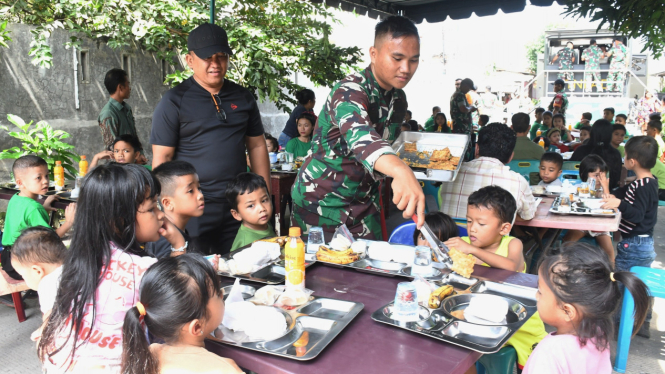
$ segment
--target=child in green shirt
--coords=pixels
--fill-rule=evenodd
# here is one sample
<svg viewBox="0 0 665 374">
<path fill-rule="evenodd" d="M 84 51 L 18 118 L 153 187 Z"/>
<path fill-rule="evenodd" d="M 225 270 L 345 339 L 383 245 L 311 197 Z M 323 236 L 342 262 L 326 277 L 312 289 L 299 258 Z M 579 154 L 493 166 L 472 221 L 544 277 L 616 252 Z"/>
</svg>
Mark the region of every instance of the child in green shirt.
<svg viewBox="0 0 665 374">
<path fill-rule="evenodd" d="M 545 133 L 546 132 L 548 128 L 543 125 L 543 117 L 545 110 L 545 109 L 540 107 L 535 109 L 535 115 L 536 119 L 531 128 L 530 133 L 530 138 L 531 140 L 535 139 L 538 136 L 537 133 L 539 129 L 541 131 L 541 135 Z"/>
<path fill-rule="evenodd" d="M 232 181 L 229 184 L 226 191 L 226 196 L 231 206 L 231 213 L 235 219 L 242 222 L 232 246 L 231 251 L 241 248 L 263 238 L 276 236 L 274 231 L 269 222 L 272 215 L 272 204 L 270 195 L 265 180 L 259 175 L 252 173 L 241 173 Z"/>
<path fill-rule="evenodd" d="M 625 157 L 625 153 L 624 146 L 620 145 L 623 143 L 626 132 L 625 126 L 619 124 L 612 125 L 612 136 L 611 145 L 619 151 L 622 157 Z"/>
<path fill-rule="evenodd" d="M 589 112 L 584 112 L 580 121 L 574 127 L 574 128 L 579 130 L 580 129 L 584 126 L 590 125 L 590 122 L 592 118 L 592 114 Z"/>
<path fill-rule="evenodd" d="M 299 133 L 299 137 L 291 139 L 287 144 L 286 149 L 287 152 L 294 154 L 294 158 L 303 157 L 307 156 L 308 153 L 311 148 L 311 141 L 314 128 L 316 121 L 316 117 L 310 113 L 304 112 L 297 120 L 297 129 Z"/>
<path fill-rule="evenodd" d="M 19 192 L 11 198 L 8 204 L 4 232 L 2 238 L 3 251 L 1 260 L 4 271 L 13 278 L 21 280 L 21 276 L 11 267 L 11 247 L 24 229 L 35 226 L 50 227 L 48 211 L 56 210 L 50 206 L 54 200 L 58 199 L 57 195 L 48 196 L 43 205 L 36 201 L 40 195 L 44 195 L 48 192 L 49 182 L 49 172 L 47 162 L 38 156 L 28 155 L 19 158 L 13 163 L 12 170 Z M 55 231 L 61 238 L 72 227 L 75 216 L 76 204 L 72 203 L 65 210 L 65 222 Z"/>
<path fill-rule="evenodd" d="M 662 137 L 661 133 L 662 129 L 662 125 L 661 121 L 657 120 L 650 120 L 647 125 L 647 135 L 651 137 L 655 138 L 658 145 L 658 149 L 657 160 L 661 160 L 663 153 L 665 150 L 665 143 Z"/>
</svg>

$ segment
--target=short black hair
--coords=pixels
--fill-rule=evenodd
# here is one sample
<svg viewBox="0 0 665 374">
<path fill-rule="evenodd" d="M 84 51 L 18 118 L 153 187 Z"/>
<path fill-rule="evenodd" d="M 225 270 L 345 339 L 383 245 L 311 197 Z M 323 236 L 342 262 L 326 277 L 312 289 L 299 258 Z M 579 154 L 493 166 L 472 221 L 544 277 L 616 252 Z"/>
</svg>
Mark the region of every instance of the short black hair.
<svg viewBox="0 0 665 374">
<path fill-rule="evenodd" d="M 626 120 L 627 122 L 627 115 L 625 114 L 618 114 L 615 116 L 615 120 L 617 118 L 623 118 L 625 122 Z"/>
<path fill-rule="evenodd" d="M 469 78 L 464 78 L 466 79 L 463 79 L 460 85 L 460 86 L 464 85 L 467 86 L 472 89 L 475 85 L 473 81 Z"/>
<path fill-rule="evenodd" d="M 649 127 L 651 127 L 655 129 L 659 132 L 663 131 L 662 130 L 662 122 L 658 120 L 652 120 L 647 123 L 648 128 Z"/>
<path fill-rule="evenodd" d="M 603 110 L 604 111 L 608 111 L 612 113 L 614 116 L 615 112 L 615 109 L 612 107 L 608 107 Z"/>
<path fill-rule="evenodd" d="M 61 239 L 53 229 L 42 226 L 34 226 L 23 230 L 12 246 L 11 251 L 12 258 L 24 265 L 37 263 L 52 264 L 62 264 L 65 258 L 66 248 Z"/>
<path fill-rule="evenodd" d="M 588 112 L 584 112 L 582 115 L 582 118 L 589 120 L 589 121 L 592 120 L 592 113 Z"/>
<path fill-rule="evenodd" d="M 547 115 L 551 117 L 553 116 L 553 113 L 549 111 L 544 111 L 543 114 L 543 116 L 546 116 Z"/>
<path fill-rule="evenodd" d="M 546 133 L 545 135 L 548 139 L 552 134 L 557 133 L 561 134 L 561 130 L 555 127 L 551 127 Z"/>
<path fill-rule="evenodd" d="M 491 209 L 498 218 L 504 223 L 512 223 L 516 210 L 516 201 L 514 197 L 511 193 L 499 186 L 491 185 L 482 188 L 474 192 L 468 197 L 468 206 L 481 207 Z"/>
<path fill-rule="evenodd" d="M 406 114 L 407 113 L 412 116 L 412 111 L 408 110 L 406 110 Z"/>
<path fill-rule="evenodd" d="M 432 108 L 432 112 L 433 112 L 438 109 L 440 112 L 441 108 L 439 106 L 435 106 Z"/>
<path fill-rule="evenodd" d="M 122 85 L 126 84 L 128 76 L 127 72 L 122 69 L 117 68 L 113 68 L 106 73 L 104 80 L 104 84 L 109 94 L 111 95 L 115 93 L 117 89 L 118 85 Z"/>
<path fill-rule="evenodd" d="M 659 112 L 654 112 L 649 114 L 649 119 L 652 120 L 661 120 L 661 113 Z"/>
<path fill-rule="evenodd" d="M 554 114 L 552 118 L 553 121 L 558 118 L 562 119 L 562 120 L 564 124 L 564 126 L 566 122 L 565 117 L 563 114 L 557 113 L 558 114 Z"/>
<path fill-rule="evenodd" d="M 585 125 L 580 128 L 580 132 L 583 131 L 589 131 L 587 132 L 591 133 L 592 127 L 588 125 Z"/>
<path fill-rule="evenodd" d="M 229 183 L 226 190 L 225 195 L 231 206 L 231 209 L 238 211 L 238 204 L 237 197 L 240 195 L 252 193 L 257 190 L 263 188 L 267 192 L 268 190 L 267 185 L 263 177 L 253 173 L 248 172 L 240 174 Z"/>
<path fill-rule="evenodd" d="M 491 86 L 489 85 L 488 84 L 485 88 L 490 91 L 491 91 Z"/>
<path fill-rule="evenodd" d="M 478 131 L 478 138 L 477 142 L 479 155 L 485 157 L 490 157 L 498 159 L 505 164 L 509 162 L 514 150 L 516 142 L 516 136 L 515 132 L 504 124 L 496 122 L 487 125 Z"/>
<path fill-rule="evenodd" d="M 455 82 L 460 81 L 461 83 L 462 79 L 463 78 L 457 78 L 456 77 Z"/>
<path fill-rule="evenodd" d="M 296 119 L 296 123 L 302 119 L 306 119 L 311 123 L 312 127 L 312 133 L 314 129 L 315 124 L 316 126 L 317 117 L 313 114 L 308 112 L 304 112 Z"/>
<path fill-rule="evenodd" d="M 266 132 L 265 139 L 268 141 L 272 143 L 274 149 L 279 150 L 279 145 L 278 140 L 271 135 L 267 133 Z"/>
<path fill-rule="evenodd" d="M 482 120 L 483 123 L 486 124 L 488 123 L 490 119 L 488 115 L 482 114 L 479 117 L 479 123 Z"/>
<path fill-rule="evenodd" d="M 624 125 L 618 124 L 613 124 L 612 127 L 612 132 L 616 131 L 617 130 L 621 130 L 625 133 L 627 133 L 626 127 Z"/>
<path fill-rule="evenodd" d="M 658 144 L 654 138 L 647 136 L 635 136 L 627 141 L 624 148 L 625 152 L 625 160 L 632 159 L 638 162 L 642 168 L 651 169 L 656 165 L 658 154 Z"/>
<path fill-rule="evenodd" d="M 411 125 L 407 122 L 405 122 L 400 125 L 400 129 L 405 128 L 407 129 L 405 130 L 401 130 L 404 131 L 411 131 Z"/>
<path fill-rule="evenodd" d="M 161 164 L 153 170 L 154 177 L 158 179 L 161 185 L 161 195 L 168 196 L 173 196 L 175 190 L 177 178 L 184 176 L 198 174 L 194 166 L 188 162 L 180 160 L 175 160 L 173 161 L 169 161 Z"/>
<path fill-rule="evenodd" d="M 543 140 L 545 148 L 546 149 L 550 147 L 551 143 L 547 137 L 545 136 L 537 136 L 537 137 L 533 139 L 533 142 L 538 144 L 540 140 Z"/>
<path fill-rule="evenodd" d="M 35 155 L 26 155 L 18 158 L 13 164 L 12 168 L 12 172 L 15 178 L 17 173 L 30 168 L 38 167 L 43 166 L 48 169 L 48 165 L 46 161 L 40 157 Z"/>
<path fill-rule="evenodd" d="M 580 163 L 579 168 L 579 172 L 580 178 L 583 182 L 587 182 L 588 178 L 588 174 L 597 171 L 606 173 L 610 170 L 607 164 L 599 155 L 594 154 L 590 154 L 583 159 Z"/>
<path fill-rule="evenodd" d="M 129 134 L 122 134 L 114 139 L 114 140 L 110 145 L 108 149 L 112 151 L 115 145 L 116 144 L 121 141 L 131 145 L 135 152 L 139 152 L 143 151 L 143 148 L 141 143 L 137 137 L 133 135 Z"/>
<path fill-rule="evenodd" d="M 530 119 L 529 115 L 525 113 L 520 112 L 513 115 L 511 119 L 512 125 L 513 130 L 517 133 L 525 133 L 528 131 Z"/>
<path fill-rule="evenodd" d="M 562 155 L 556 152 L 545 152 L 541 157 L 540 162 L 549 162 L 555 164 L 556 164 L 559 169 L 562 169 L 563 163 L 563 159 Z"/>
<path fill-rule="evenodd" d="M 309 101 L 314 101 L 315 99 L 315 93 L 310 89 L 305 88 L 297 92 L 295 96 L 298 101 L 298 103 L 302 105 L 306 105 Z"/>
<path fill-rule="evenodd" d="M 459 236 L 459 229 L 455 221 L 451 217 L 444 213 L 440 212 L 430 212 L 425 215 L 425 221 L 435 236 L 435 237 L 443 242 L 453 237 Z M 413 237 L 414 245 L 417 245 L 418 236 L 420 235 L 420 230 L 415 229 Z M 432 245 L 434 243 L 428 243 Z"/>
<path fill-rule="evenodd" d="M 546 111 L 545 108 L 539 107 L 535 109 L 535 112 L 536 114 L 543 113 Z"/>
<path fill-rule="evenodd" d="M 554 85 L 560 85 L 565 87 L 565 81 L 562 79 L 556 79 L 554 83 Z"/>
<path fill-rule="evenodd" d="M 596 39 L 591 39 L 590 41 L 590 45 L 595 45 L 597 43 Z"/>
<path fill-rule="evenodd" d="M 414 23 L 408 18 L 401 16 L 389 16 L 378 23 L 375 28 L 375 41 L 387 35 L 394 39 L 411 36 L 419 37 L 418 29 Z"/>
</svg>

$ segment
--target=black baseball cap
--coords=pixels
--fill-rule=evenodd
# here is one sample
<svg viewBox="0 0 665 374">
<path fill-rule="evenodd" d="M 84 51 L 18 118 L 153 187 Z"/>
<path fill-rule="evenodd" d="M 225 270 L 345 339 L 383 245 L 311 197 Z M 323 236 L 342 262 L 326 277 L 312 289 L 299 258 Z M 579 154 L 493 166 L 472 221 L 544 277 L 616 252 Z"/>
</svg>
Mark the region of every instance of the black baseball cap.
<svg viewBox="0 0 665 374">
<path fill-rule="evenodd" d="M 222 52 L 232 56 L 232 51 L 228 43 L 228 37 L 226 32 L 222 27 L 209 23 L 205 23 L 192 30 L 188 36 L 187 45 L 189 51 L 193 51 L 199 58 L 206 59 L 217 53 Z"/>
</svg>

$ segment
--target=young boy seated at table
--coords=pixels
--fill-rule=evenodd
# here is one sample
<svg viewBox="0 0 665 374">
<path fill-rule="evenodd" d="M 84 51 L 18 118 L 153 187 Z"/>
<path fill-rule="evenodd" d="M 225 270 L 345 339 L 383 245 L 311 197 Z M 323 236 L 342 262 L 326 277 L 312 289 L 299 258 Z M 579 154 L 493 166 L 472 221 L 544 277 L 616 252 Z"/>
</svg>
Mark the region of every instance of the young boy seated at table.
<svg viewBox="0 0 665 374">
<path fill-rule="evenodd" d="M 233 251 L 263 238 L 277 236 L 269 222 L 272 215 L 272 205 L 271 198 L 265 180 L 259 175 L 252 173 L 241 173 L 233 180 L 229 184 L 226 190 L 226 197 L 231 206 L 231 213 L 235 219 L 242 222 L 232 246 L 231 251 Z"/>
<path fill-rule="evenodd" d="M 103 151 L 95 155 L 89 165 L 89 170 L 97 166 L 100 160 L 105 159 L 111 159 L 118 163 L 127 164 L 137 163 L 140 158 L 143 148 L 141 143 L 137 137 L 130 134 L 124 134 L 117 137 L 110 146 L 109 150 Z M 151 165 L 146 164 L 142 166 L 149 170 L 152 170 Z"/>
<path fill-rule="evenodd" d="M 588 139 L 590 138 L 591 130 L 591 126 L 587 125 L 583 126 L 579 129 L 579 136 L 575 141 L 570 144 L 569 148 L 574 151 L 578 147 L 583 144 L 586 144 Z"/>
<path fill-rule="evenodd" d="M 647 135 L 655 139 L 658 146 L 658 150 L 657 159 L 661 159 L 665 150 L 665 143 L 663 139 L 661 134 L 662 128 L 662 122 L 659 120 L 650 120 L 647 125 Z"/>
<path fill-rule="evenodd" d="M 547 129 L 543 124 L 543 115 L 545 111 L 545 109 L 541 107 L 535 109 L 535 121 L 531 127 L 530 133 L 529 135 L 531 140 L 535 139 L 537 135 L 538 130 L 541 130 L 541 134 L 547 131 Z"/>
<path fill-rule="evenodd" d="M 467 225 L 468 237 L 457 237 L 449 239 L 444 243 L 450 248 L 454 248 L 464 253 L 471 254 L 476 258 L 476 264 L 495 268 L 524 273 L 526 269 L 522 243 L 519 239 L 509 236 L 516 211 L 516 202 L 511 193 L 498 186 L 486 186 L 472 193 L 468 198 Z M 534 348 L 547 334 L 540 316 L 537 312 L 506 343 L 513 346 L 517 352 L 518 358 L 518 367 L 522 369 Z"/>
<path fill-rule="evenodd" d="M 625 114 L 617 114 L 615 117 L 615 124 L 617 124 L 625 126 L 627 121 L 627 115 Z"/>
<path fill-rule="evenodd" d="M 590 122 L 592 119 L 592 113 L 588 112 L 583 112 L 580 121 L 573 127 L 578 130 L 585 126 L 590 126 Z"/>
<path fill-rule="evenodd" d="M 12 268 L 11 261 L 11 247 L 24 229 L 35 226 L 50 227 L 48 211 L 53 211 L 57 209 L 50 207 L 54 200 L 58 199 L 57 195 L 50 195 L 42 205 L 37 200 L 40 195 L 44 195 L 48 192 L 49 182 L 49 172 L 47 162 L 36 155 L 27 155 L 19 158 L 13 163 L 12 170 L 19 192 L 10 199 L 7 208 L 4 231 L 2 237 L 2 245 L 4 249 L 0 254 L 0 260 L 6 273 L 11 277 L 18 280 L 22 280 L 21 275 Z M 72 203 L 65 210 L 65 220 L 56 231 L 59 237 L 63 237 L 72 226 L 75 218 L 76 204 Z"/>
<path fill-rule="evenodd" d="M 478 122 L 478 128 L 482 128 L 483 127 L 489 123 L 489 116 L 487 115 L 481 114 L 483 115 L 479 115 Z"/>
<path fill-rule="evenodd" d="M 608 107 L 603 110 L 603 118 L 613 124 L 614 122 L 615 109 L 612 107 Z"/>
<path fill-rule="evenodd" d="M 624 125 L 619 124 L 615 123 L 612 127 L 612 136 L 611 145 L 620 152 L 622 158 L 625 157 L 625 153 L 624 146 L 621 145 L 623 142 L 627 131 Z"/>
<path fill-rule="evenodd" d="M 23 278 L 29 288 L 38 292 L 40 307 L 43 317 L 43 322 L 47 321 L 53 307 L 60 281 L 65 254 L 67 249 L 56 232 L 50 228 L 39 226 L 34 226 L 24 230 L 16 240 L 12 248 L 11 262 L 13 267 Z M 41 336 L 43 325 L 31 334 L 31 339 L 36 342 Z"/>
<path fill-rule="evenodd" d="M 449 238 L 459 236 L 459 229 L 455 221 L 451 217 L 444 213 L 440 212 L 431 212 L 426 214 L 425 218 L 425 222 L 432 231 L 436 238 L 443 242 L 449 239 Z M 425 238 L 421 231 L 416 229 L 413 236 L 414 245 L 419 246 L 425 246 L 432 247 L 435 243 L 429 243 Z"/>
<path fill-rule="evenodd" d="M 550 148 L 554 147 L 559 149 L 561 153 L 565 152 L 569 152 L 569 147 L 562 143 L 561 138 L 561 130 L 557 128 L 553 128 L 548 131 L 546 135 L 549 140 L 551 145 Z"/>
<path fill-rule="evenodd" d="M 560 177 L 562 173 L 563 159 L 560 153 L 552 152 L 545 152 L 541 158 L 539 168 L 539 173 L 541 180 L 538 185 L 546 187 L 551 186 L 561 186 L 562 184 Z"/>
<path fill-rule="evenodd" d="M 609 196 L 605 196 L 603 209 L 612 209 L 617 208 L 621 213 L 621 221 L 619 227 L 621 239 L 616 246 L 617 252 L 615 263 L 617 271 L 629 271 L 634 266 L 650 267 L 656 256 L 654 249 L 654 228 L 657 222 L 658 204 L 658 182 L 650 171 L 656 164 L 657 160 L 656 156 L 658 147 L 656 142 L 652 137 L 644 136 L 635 136 L 627 141 L 625 148 L 625 161 L 624 166 L 636 174 L 637 179 L 630 183 L 616 189 Z M 652 314 L 652 304 L 643 325 L 636 334 L 640 336 L 650 338 L 649 327 Z M 608 191 L 609 181 L 602 173 L 599 179 L 604 190 Z"/>
<path fill-rule="evenodd" d="M 191 218 L 203 216 L 204 210 L 204 196 L 200 189 L 199 179 L 195 168 L 188 162 L 176 160 L 163 163 L 153 170 L 153 174 L 159 181 L 161 185 L 161 191 L 158 200 L 166 218 L 179 230 L 185 241 L 184 248 L 173 248 L 170 242 L 163 236 L 156 242 L 145 243 L 145 251 L 151 256 L 159 259 L 177 255 L 193 251 L 191 238 L 185 228 Z"/>
</svg>

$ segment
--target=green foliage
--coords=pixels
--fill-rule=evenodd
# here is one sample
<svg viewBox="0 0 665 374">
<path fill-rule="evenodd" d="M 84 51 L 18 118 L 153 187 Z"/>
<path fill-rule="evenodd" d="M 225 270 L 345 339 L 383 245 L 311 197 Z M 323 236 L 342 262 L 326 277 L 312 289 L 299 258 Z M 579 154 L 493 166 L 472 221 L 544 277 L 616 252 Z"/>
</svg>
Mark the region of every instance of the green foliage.
<svg viewBox="0 0 665 374">
<path fill-rule="evenodd" d="M 328 36 L 336 20 L 332 12 L 324 5 L 302 0 L 217 0 L 216 23 L 226 28 L 233 53 L 227 77 L 252 90 L 260 101 L 271 101 L 285 111 L 288 103 L 295 104 L 294 93 L 302 88 L 288 79 L 296 73 L 304 74 L 313 84 L 328 86 L 345 76 L 360 60 L 360 50 L 356 48 L 342 48 L 330 42 Z M 77 47 L 81 35 L 106 42 L 112 48 L 124 48 L 136 46 L 176 65 L 186 51 L 187 36 L 196 26 L 209 21 L 209 0 L 0 0 L 0 19 L 37 26 L 33 33 L 30 53 L 34 64 L 47 68 L 53 63 L 48 38 L 55 29 L 62 28 L 75 33 L 66 47 Z M 168 76 L 167 83 L 175 84 L 189 77 L 190 71 L 179 71 Z M 3 34 L 0 28 L 0 42 Z"/>
<path fill-rule="evenodd" d="M 36 155 L 42 158 L 47 162 L 51 175 L 51 179 L 53 176 L 53 168 L 56 161 L 60 161 L 65 170 L 66 179 L 74 179 L 77 174 L 77 171 L 74 166 L 80 160 L 79 156 L 70 151 L 75 147 L 62 141 L 70 136 L 68 133 L 61 130 L 54 130 L 49 124 L 44 121 L 40 121 L 32 128 L 33 121 L 26 123 L 22 118 L 8 113 L 7 117 L 9 121 L 17 127 L 20 131 L 10 131 L 8 127 L 0 125 L 0 129 L 6 131 L 8 135 L 21 141 L 22 143 L 21 147 L 14 147 L 0 151 L 0 159 L 17 159 L 22 156 L 30 154 Z"/>
<path fill-rule="evenodd" d="M 0 47 L 8 48 L 8 46 L 7 42 L 13 41 L 9 35 L 9 30 L 6 30 L 7 24 L 8 26 L 8 21 L 3 21 L 5 22 L 0 23 Z"/>
<path fill-rule="evenodd" d="M 534 40 L 526 46 L 526 55 L 528 62 L 528 69 L 532 74 L 536 74 L 537 70 L 538 56 L 544 53 L 545 41 L 545 33 L 542 33 L 538 38 Z"/>
<path fill-rule="evenodd" d="M 618 33 L 636 39 L 642 38 L 645 42 L 642 52 L 650 50 L 656 60 L 662 56 L 665 43 L 665 31 L 663 27 L 665 23 L 665 13 L 662 0 L 568 0 L 565 14 L 580 18 L 588 18 L 594 21 L 600 21 L 598 31 L 604 26 Z"/>
</svg>

